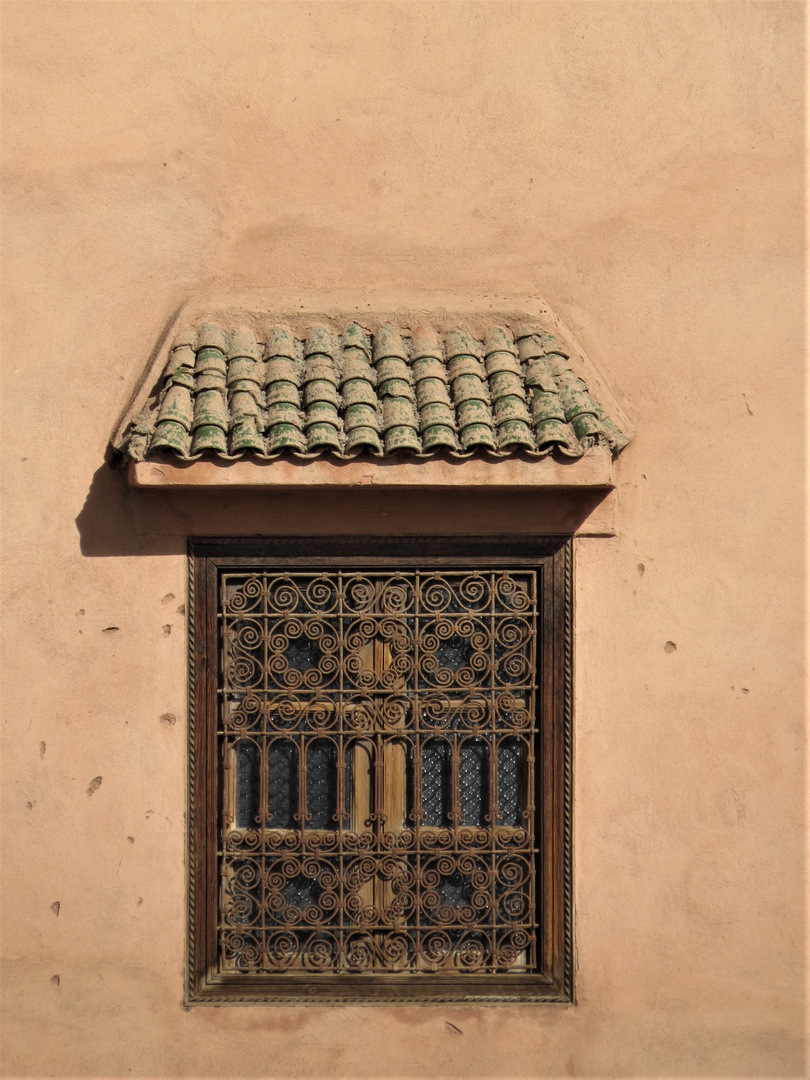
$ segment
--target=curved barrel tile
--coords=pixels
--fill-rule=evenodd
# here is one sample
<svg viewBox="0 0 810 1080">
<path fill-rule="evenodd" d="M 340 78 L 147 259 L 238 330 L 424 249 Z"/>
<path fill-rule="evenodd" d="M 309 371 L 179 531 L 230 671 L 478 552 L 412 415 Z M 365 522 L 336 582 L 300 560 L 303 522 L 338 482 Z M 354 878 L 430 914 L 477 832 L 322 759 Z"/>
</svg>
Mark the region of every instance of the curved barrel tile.
<svg viewBox="0 0 810 1080">
<path fill-rule="evenodd" d="M 418 419 L 414 403 L 413 378 L 406 349 L 399 331 L 390 324 L 384 324 L 374 340 L 374 358 L 378 382 L 378 395 L 382 405 L 382 421 L 385 453 L 389 454 L 401 451 L 421 452 L 421 445 L 418 434 Z"/>
<path fill-rule="evenodd" d="M 227 454 L 227 436 L 230 425 L 226 386 L 228 335 L 216 324 L 207 324 L 198 332 L 195 370 L 195 390 L 191 453 L 196 454 L 206 451 Z"/>
<path fill-rule="evenodd" d="M 339 413 L 340 401 L 338 390 L 338 380 L 334 361 L 335 345 L 329 330 L 323 326 L 314 326 L 309 330 L 305 350 L 305 371 L 303 379 L 303 390 L 305 414 L 304 424 L 307 440 L 307 447 L 310 452 L 326 450 L 341 451 L 343 447 L 341 438 L 342 424 Z"/>
<path fill-rule="evenodd" d="M 343 337 L 343 365 L 340 386 L 344 410 L 343 417 L 347 454 L 359 453 L 365 450 L 381 456 L 383 449 L 380 437 L 382 426 L 379 405 L 376 392 L 377 375 L 371 364 L 371 349 L 368 337 L 363 329 L 355 322 L 346 327 Z"/>
<path fill-rule="evenodd" d="M 522 369 L 515 346 L 509 333 L 504 327 L 494 326 L 488 331 L 484 344 L 486 368 L 492 401 L 493 415 L 496 427 L 498 450 L 523 448 L 533 451 L 535 442 L 531 429 L 531 420 L 526 405 L 526 397 Z"/>
<path fill-rule="evenodd" d="M 303 414 L 301 408 L 300 382 L 304 364 L 299 360 L 295 337 L 287 327 L 278 326 L 271 329 L 265 348 L 265 395 L 267 422 L 266 444 L 268 453 L 273 454 L 285 451 L 304 452 L 306 448 Z"/>
</svg>

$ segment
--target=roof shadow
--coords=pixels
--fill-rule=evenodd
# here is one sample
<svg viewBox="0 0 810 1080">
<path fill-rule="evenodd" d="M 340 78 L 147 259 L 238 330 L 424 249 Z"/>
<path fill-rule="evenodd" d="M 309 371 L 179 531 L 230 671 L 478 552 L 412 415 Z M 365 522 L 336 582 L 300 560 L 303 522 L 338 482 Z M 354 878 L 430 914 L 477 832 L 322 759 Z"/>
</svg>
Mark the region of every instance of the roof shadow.
<svg viewBox="0 0 810 1080">
<path fill-rule="evenodd" d="M 247 536 L 357 534 L 383 535 L 527 533 L 541 535 L 574 534 L 609 493 L 608 489 L 571 489 L 522 491 L 518 489 L 435 490 L 303 489 L 225 489 L 215 486 L 193 490 L 164 488 L 132 489 L 117 456 L 110 449 L 104 464 L 95 471 L 84 505 L 75 520 L 84 557 L 184 555 L 187 536 Z"/>
</svg>

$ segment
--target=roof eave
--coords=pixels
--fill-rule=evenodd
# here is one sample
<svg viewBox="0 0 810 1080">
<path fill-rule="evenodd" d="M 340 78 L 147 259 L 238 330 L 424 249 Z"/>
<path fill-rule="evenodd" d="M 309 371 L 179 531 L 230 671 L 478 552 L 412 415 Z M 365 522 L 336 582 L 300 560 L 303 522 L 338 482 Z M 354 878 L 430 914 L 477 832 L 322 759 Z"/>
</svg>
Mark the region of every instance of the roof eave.
<svg viewBox="0 0 810 1080">
<path fill-rule="evenodd" d="M 363 488 L 409 490 L 569 490 L 610 490 L 614 487 L 612 455 L 608 447 L 596 446 L 579 458 L 564 461 L 550 456 L 537 461 L 512 457 L 494 460 L 475 457 L 460 461 L 435 458 L 414 460 L 397 458 L 341 460 L 324 457 L 310 460 L 283 458 L 265 462 L 248 459 L 222 461 L 214 459 L 186 462 L 170 460 L 131 462 L 128 468 L 128 482 L 133 488 L 220 489 L 325 490 Z"/>
</svg>

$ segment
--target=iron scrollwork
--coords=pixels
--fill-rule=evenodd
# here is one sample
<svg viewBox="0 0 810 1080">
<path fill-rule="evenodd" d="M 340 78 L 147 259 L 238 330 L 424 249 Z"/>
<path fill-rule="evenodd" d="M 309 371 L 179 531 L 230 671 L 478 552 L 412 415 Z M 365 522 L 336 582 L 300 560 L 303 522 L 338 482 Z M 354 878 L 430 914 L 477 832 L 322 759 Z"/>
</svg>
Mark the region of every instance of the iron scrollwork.
<svg viewBox="0 0 810 1080">
<path fill-rule="evenodd" d="M 536 568 L 435 570 L 223 570 L 219 575 L 217 617 L 219 630 L 218 743 L 222 770 L 220 880 L 218 926 L 220 972 L 252 974 L 525 974 L 538 969 L 537 841 L 535 827 L 538 576 Z"/>
</svg>

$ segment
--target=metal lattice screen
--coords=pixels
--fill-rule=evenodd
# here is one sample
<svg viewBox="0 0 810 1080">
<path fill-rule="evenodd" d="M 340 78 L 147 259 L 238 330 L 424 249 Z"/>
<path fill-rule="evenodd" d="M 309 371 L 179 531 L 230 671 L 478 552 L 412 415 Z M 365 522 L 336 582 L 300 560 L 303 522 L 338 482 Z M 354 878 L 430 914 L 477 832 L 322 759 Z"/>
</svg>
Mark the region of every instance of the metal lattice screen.
<svg viewBox="0 0 810 1080">
<path fill-rule="evenodd" d="M 535 570 L 471 569 L 434 571 L 221 572 L 218 613 L 221 648 L 219 732 L 222 766 L 222 835 L 219 928 L 220 970 L 247 973 L 527 973 L 537 967 L 534 806 L 537 580 Z"/>
</svg>

